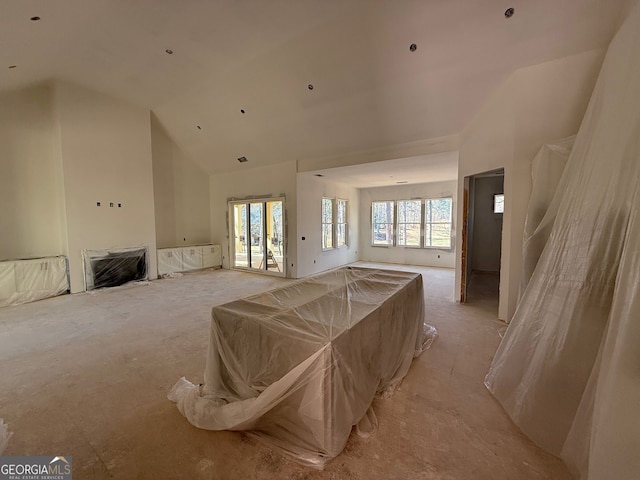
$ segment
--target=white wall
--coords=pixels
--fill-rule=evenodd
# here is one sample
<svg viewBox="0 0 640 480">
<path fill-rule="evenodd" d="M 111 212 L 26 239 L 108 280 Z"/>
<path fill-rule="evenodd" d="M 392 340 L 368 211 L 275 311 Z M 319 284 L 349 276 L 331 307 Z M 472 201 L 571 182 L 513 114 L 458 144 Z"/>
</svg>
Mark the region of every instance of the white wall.
<svg viewBox="0 0 640 480">
<path fill-rule="evenodd" d="M 46 85 L 0 95 L 0 260 L 43 256 L 66 255 L 67 251 L 63 185 L 59 138 L 53 99 L 53 87 Z"/>
<path fill-rule="evenodd" d="M 496 214 L 493 210 L 493 199 L 495 194 L 503 193 L 503 175 L 488 177 L 480 177 L 475 179 L 474 198 L 473 206 L 474 210 L 472 237 L 471 245 L 468 245 L 469 258 L 472 270 L 486 272 L 499 272 L 502 234 L 503 214 Z"/>
<path fill-rule="evenodd" d="M 250 168 L 250 159 L 241 170 L 232 172 L 215 174 L 210 176 L 211 242 L 222 245 L 223 263 L 223 268 L 230 268 L 229 261 L 230 256 L 229 247 L 227 211 L 228 200 L 232 198 L 239 199 L 251 197 L 258 198 L 285 196 L 286 243 L 285 244 L 286 276 L 297 279 L 296 210 L 296 165 L 293 161 L 266 167 Z"/>
<path fill-rule="evenodd" d="M 209 177 L 207 173 L 187 157 L 181 149 L 172 141 L 153 114 L 151 120 L 151 130 L 156 240 L 157 248 L 197 244 L 210 242 L 211 232 Z"/>
<path fill-rule="evenodd" d="M 396 263 L 416 265 L 453 268 L 455 264 L 455 247 L 458 228 L 457 219 L 457 182 L 453 180 L 446 182 L 438 182 L 423 184 L 360 189 L 360 207 L 359 226 L 360 236 L 359 259 L 366 261 Z M 386 200 L 403 200 L 415 198 L 433 198 L 453 196 L 452 243 L 454 247 L 450 250 L 429 248 L 389 247 L 371 246 L 371 202 Z"/>
<path fill-rule="evenodd" d="M 297 230 L 298 262 L 297 277 L 300 278 L 351 263 L 358 259 L 359 234 L 358 230 L 359 214 L 359 196 L 356 188 L 328 181 L 326 179 L 307 174 L 298 174 L 297 179 L 298 202 L 297 223 Z M 348 201 L 348 246 L 322 251 L 321 201 L 323 197 L 344 199 Z"/>
<path fill-rule="evenodd" d="M 55 89 L 56 104 L 60 129 L 61 148 L 63 164 L 71 292 L 84 290 L 81 250 L 86 249 L 101 249 L 145 246 L 149 248 L 150 278 L 157 278 L 152 162 L 149 111 L 92 91 L 64 83 L 57 83 Z M 116 207 L 108 207 L 112 201 Z M 96 207 L 98 200 L 103 206 Z M 121 203 L 123 208 L 117 208 L 117 204 Z"/>
<path fill-rule="evenodd" d="M 458 215 L 462 216 L 462 203 L 464 192 L 464 177 L 504 167 L 505 212 L 503 216 L 503 227 L 499 314 L 500 319 L 509 320 L 515 311 L 521 271 L 523 230 L 531 182 L 531 161 L 542 144 L 576 134 L 590 98 L 604 55 L 604 50 L 596 50 L 522 69 L 515 72 L 494 92 L 460 136 L 460 146 L 458 196 Z M 456 263 L 456 298 L 459 298 L 461 278 L 461 260 L 460 253 L 462 238 L 458 235 Z"/>
</svg>

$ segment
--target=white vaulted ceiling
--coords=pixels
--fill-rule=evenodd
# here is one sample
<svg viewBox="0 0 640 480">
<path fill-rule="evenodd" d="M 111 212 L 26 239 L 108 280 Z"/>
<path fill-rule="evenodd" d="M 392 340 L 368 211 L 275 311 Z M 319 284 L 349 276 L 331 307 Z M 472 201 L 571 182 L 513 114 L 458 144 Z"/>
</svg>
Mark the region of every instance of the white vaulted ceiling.
<svg viewBox="0 0 640 480">
<path fill-rule="evenodd" d="M 58 78 L 150 108 L 179 147 L 211 173 L 242 168 L 235 158 L 246 155 L 252 166 L 331 156 L 459 133 L 489 93 L 515 69 L 608 45 L 629 0 L 150 0 L 0 0 L 0 93 Z M 506 20 L 504 11 L 515 7 L 515 16 Z M 413 42 L 418 46 L 414 53 L 408 48 Z"/>
</svg>

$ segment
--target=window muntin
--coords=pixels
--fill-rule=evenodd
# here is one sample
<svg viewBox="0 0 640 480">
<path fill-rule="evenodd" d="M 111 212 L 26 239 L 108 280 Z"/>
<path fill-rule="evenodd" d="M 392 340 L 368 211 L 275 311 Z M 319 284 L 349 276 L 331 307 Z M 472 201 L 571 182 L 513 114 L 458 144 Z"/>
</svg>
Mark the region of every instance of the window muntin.
<svg viewBox="0 0 640 480">
<path fill-rule="evenodd" d="M 393 234 L 395 201 L 376 201 L 372 203 L 372 245 L 392 246 L 394 245 Z"/>
</svg>

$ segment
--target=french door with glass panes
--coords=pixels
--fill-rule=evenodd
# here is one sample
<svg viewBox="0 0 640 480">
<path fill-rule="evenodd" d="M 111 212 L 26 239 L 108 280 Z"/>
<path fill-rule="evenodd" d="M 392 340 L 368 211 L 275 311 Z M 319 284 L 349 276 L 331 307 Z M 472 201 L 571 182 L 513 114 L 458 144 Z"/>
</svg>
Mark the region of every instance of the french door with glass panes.
<svg viewBox="0 0 640 480">
<path fill-rule="evenodd" d="M 277 198 L 229 201 L 229 221 L 231 260 L 232 268 L 255 271 L 267 272 L 284 276 L 286 265 L 284 259 L 284 198 Z"/>
</svg>

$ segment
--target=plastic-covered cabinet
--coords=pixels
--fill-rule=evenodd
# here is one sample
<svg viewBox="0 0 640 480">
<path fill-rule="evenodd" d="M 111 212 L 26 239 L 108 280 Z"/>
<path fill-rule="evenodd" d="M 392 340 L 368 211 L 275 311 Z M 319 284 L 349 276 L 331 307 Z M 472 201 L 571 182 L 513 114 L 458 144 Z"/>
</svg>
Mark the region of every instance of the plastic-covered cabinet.
<svg viewBox="0 0 640 480">
<path fill-rule="evenodd" d="M 158 265 L 158 272 L 159 276 L 179 272 L 203 269 L 204 268 L 221 267 L 222 263 L 221 249 L 220 245 L 201 245 L 197 246 L 193 246 L 157 249 Z"/>
<path fill-rule="evenodd" d="M 12 300 L 16 293 L 15 263 L 11 261 L 6 261 L 4 262 L 0 262 L 0 306 L 5 306 L 11 304 Z"/>
<path fill-rule="evenodd" d="M 158 271 L 159 275 L 171 273 L 180 272 L 184 270 L 183 257 L 183 248 L 164 248 L 157 250 L 158 266 Z"/>
<path fill-rule="evenodd" d="M 0 306 L 15 305 L 42 299 L 62 294 L 69 290 L 69 285 L 67 271 L 67 262 L 65 257 L 46 257 L 48 258 L 31 259 L 0 262 Z"/>
<path fill-rule="evenodd" d="M 63 293 L 68 289 L 66 261 L 64 257 L 56 257 L 52 258 L 47 258 L 24 260 L 15 263 L 16 289 L 18 293 L 32 292 L 39 297 L 44 298 L 47 296 L 57 295 Z"/>
<path fill-rule="evenodd" d="M 210 245 L 202 246 L 202 268 L 207 268 L 218 267 L 222 266 L 221 246 L 216 244 L 217 245 Z"/>
<path fill-rule="evenodd" d="M 203 267 L 203 262 L 202 247 L 198 246 L 192 246 L 190 247 L 183 247 L 183 267 L 184 271 L 202 269 Z"/>
</svg>

